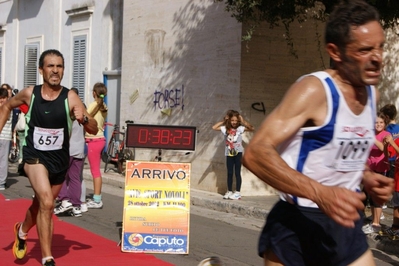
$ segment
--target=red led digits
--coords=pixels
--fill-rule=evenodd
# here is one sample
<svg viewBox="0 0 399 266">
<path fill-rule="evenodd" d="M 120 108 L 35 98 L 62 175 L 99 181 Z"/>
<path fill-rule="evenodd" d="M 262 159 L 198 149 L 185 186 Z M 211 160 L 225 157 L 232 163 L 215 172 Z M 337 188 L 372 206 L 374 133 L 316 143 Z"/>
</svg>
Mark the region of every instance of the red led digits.
<svg viewBox="0 0 399 266">
<path fill-rule="evenodd" d="M 188 146 L 192 144 L 192 131 L 189 130 L 185 130 L 184 133 L 185 133 L 183 137 L 182 136 L 183 141 L 182 144 Z"/>
<path fill-rule="evenodd" d="M 145 148 L 163 149 L 184 150 L 195 150 L 196 128 L 187 126 L 174 126 L 152 125 L 128 124 L 126 132 L 126 147 Z"/>
<path fill-rule="evenodd" d="M 162 132 L 161 135 L 161 139 L 160 143 L 163 145 L 168 145 L 170 141 L 170 130 L 165 129 L 160 131 Z"/>
<path fill-rule="evenodd" d="M 180 130 L 177 129 L 175 130 L 174 131 L 172 144 L 175 145 L 181 145 L 182 143 L 181 144 L 182 140 L 181 142 L 182 136 L 182 132 L 184 131 Z"/>
<path fill-rule="evenodd" d="M 147 143 L 148 141 L 148 130 L 146 129 L 140 129 L 138 133 L 139 134 L 135 134 L 138 138 L 138 143 Z"/>
</svg>

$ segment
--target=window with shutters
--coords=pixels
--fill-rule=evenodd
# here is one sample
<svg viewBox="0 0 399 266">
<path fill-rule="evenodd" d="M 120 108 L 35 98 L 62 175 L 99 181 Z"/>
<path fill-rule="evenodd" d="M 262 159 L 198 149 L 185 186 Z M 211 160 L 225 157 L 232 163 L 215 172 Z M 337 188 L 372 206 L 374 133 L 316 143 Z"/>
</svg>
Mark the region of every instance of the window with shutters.
<svg viewBox="0 0 399 266">
<path fill-rule="evenodd" d="M 29 86 L 36 85 L 38 81 L 38 64 L 39 54 L 38 56 L 39 49 L 39 45 L 37 44 L 27 44 L 26 46 L 25 44 L 24 65 L 24 88 L 28 87 Z"/>
<path fill-rule="evenodd" d="M 80 98 L 84 102 L 86 75 L 86 56 L 87 48 L 86 50 L 87 42 L 87 38 L 86 34 L 81 36 L 75 36 L 73 39 L 73 59 L 72 82 L 72 86 L 78 89 Z"/>
</svg>

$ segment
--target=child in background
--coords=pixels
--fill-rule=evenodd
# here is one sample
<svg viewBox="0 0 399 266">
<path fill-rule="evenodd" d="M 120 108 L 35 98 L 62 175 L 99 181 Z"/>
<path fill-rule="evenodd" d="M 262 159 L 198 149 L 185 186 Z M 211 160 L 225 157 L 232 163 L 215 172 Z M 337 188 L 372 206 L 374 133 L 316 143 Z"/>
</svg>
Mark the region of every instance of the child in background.
<svg viewBox="0 0 399 266">
<path fill-rule="evenodd" d="M 101 193 L 102 185 L 102 178 L 100 168 L 101 157 L 101 153 L 105 146 L 106 140 L 104 136 L 104 125 L 107 114 L 108 109 L 104 102 L 104 98 L 107 94 L 107 90 L 106 86 L 102 83 L 96 83 L 93 87 L 93 97 L 95 101 L 89 105 L 87 110 L 90 115 L 97 121 L 98 129 L 98 133 L 94 135 L 87 133 L 85 135 L 88 151 L 87 157 L 90 165 L 90 168 L 93 179 L 94 192 L 93 199 L 87 202 L 87 208 L 100 209 L 104 206 L 103 205 Z"/>
<path fill-rule="evenodd" d="M 223 198 L 226 199 L 241 199 L 241 194 L 240 192 L 242 179 L 241 178 L 241 162 L 243 150 L 242 141 L 242 134 L 246 131 L 253 131 L 254 127 L 249 123 L 245 121 L 238 111 L 233 110 L 229 110 L 224 117 L 224 120 L 213 125 L 212 129 L 214 130 L 221 131 L 224 137 L 225 143 L 225 151 L 227 171 L 227 184 L 228 190 Z M 233 172 L 235 172 L 236 180 L 236 191 L 232 193 L 233 178 Z"/>
<path fill-rule="evenodd" d="M 376 119 L 375 124 L 375 139 L 374 144 L 371 150 L 367 161 L 367 165 L 369 166 L 370 170 L 380 174 L 386 176 L 389 169 L 388 157 L 386 153 L 386 148 L 384 144 L 384 138 L 391 134 L 385 130 L 385 129 L 389 122 L 389 118 L 383 113 L 379 112 Z M 370 224 L 363 226 L 362 230 L 366 234 L 377 233 L 381 230 L 380 219 L 383 219 L 382 210 L 382 206 L 375 204 L 371 197 L 369 197 L 372 215 L 372 221 Z"/>
</svg>

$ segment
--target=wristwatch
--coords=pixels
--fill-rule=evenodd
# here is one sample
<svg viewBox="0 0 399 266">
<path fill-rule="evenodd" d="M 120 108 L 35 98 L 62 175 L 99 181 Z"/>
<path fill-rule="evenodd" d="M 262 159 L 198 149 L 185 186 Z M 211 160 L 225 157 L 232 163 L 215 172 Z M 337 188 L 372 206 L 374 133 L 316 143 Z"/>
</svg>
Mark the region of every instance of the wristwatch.
<svg viewBox="0 0 399 266">
<path fill-rule="evenodd" d="M 89 122 L 89 118 L 85 115 L 83 115 L 83 120 L 82 125 L 84 125 L 88 123 Z"/>
</svg>

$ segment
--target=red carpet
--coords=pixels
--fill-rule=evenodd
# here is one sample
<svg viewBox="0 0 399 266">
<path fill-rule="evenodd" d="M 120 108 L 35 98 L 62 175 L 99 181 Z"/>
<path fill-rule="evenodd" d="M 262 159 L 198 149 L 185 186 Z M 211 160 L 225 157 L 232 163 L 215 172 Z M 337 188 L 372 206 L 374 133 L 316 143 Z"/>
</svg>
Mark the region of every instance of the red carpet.
<svg viewBox="0 0 399 266">
<path fill-rule="evenodd" d="M 149 254 L 125 253 L 121 252 L 119 247 L 115 242 L 81 228 L 60 220 L 54 214 L 54 230 L 52 252 L 57 265 L 146 265 L 162 266 L 171 264 L 163 261 Z M 26 257 L 21 260 L 15 259 L 12 253 L 12 248 L 14 239 L 13 228 L 14 224 L 18 221 L 22 221 L 26 210 L 30 204 L 28 199 L 6 200 L 2 194 L 0 194 L 0 209 L 2 213 L 0 220 L 0 265 L 41 265 L 41 255 L 39 243 L 37 236 L 36 226 L 29 231 L 28 246 L 28 251 Z"/>
</svg>

